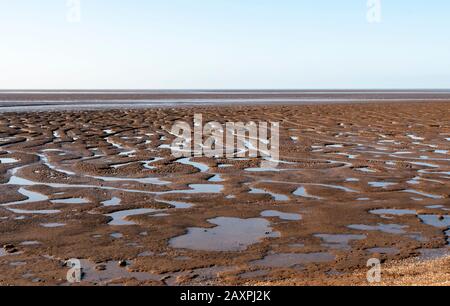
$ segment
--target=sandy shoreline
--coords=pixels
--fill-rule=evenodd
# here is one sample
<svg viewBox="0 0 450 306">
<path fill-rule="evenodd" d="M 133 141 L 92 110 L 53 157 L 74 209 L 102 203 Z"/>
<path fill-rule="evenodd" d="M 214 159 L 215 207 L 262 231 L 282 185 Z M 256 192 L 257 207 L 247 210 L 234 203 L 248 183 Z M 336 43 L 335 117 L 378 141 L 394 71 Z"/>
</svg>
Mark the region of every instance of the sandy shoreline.
<svg viewBox="0 0 450 306">
<path fill-rule="evenodd" d="M 438 267 L 447 266 L 450 222 L 450 104 L 445 102 L 410 103 L 369 103 L 355 104 L 188 106 L 155 107 L 150 109 L 120 109 L 96 111 L 70 110 L 36 113 L 0 113 L 0 247 L 0 277 L 0 284 L 65 285 L 67 268 L 60 264 L 71 258 L 81 259 L 85 272 L 84 284 L 145 284 L 149 285 L 216 284 L 326 285 L 367 284 L 365 273 L 367 260 L 374 257 L 382 260 L 386 275 L 382 284 L 448 284 L 448 271 Z M 167 147 L 174 137 L 167 132 L 176 120 L 192 121 L 193 113 L 202 113 L 205 121 L 280 121 L 282 171 L 249 171 L 260 165 L 261 159 L 192 158 L 184 161 L 173 157 Z M 411 258 L 425 255 L 434 249 L 445 250 L 438 259 L 417 262 Z M 118 266 L 118 261 L 126 261 L 123 268 Z"/>
</svg>

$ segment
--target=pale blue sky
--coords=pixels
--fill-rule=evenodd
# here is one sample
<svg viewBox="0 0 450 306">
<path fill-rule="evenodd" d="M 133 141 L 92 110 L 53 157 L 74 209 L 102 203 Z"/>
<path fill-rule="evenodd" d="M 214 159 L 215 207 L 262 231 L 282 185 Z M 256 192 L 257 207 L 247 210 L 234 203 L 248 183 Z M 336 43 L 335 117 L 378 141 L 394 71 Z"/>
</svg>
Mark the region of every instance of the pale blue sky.
<svg viewBox="0 0 450 306">
<path fill-rule="evenodd" d="M 371 24 L 366 21 L 366 0 L 170 0 L 81 0 L 82 19 L 80 23 L 69 23 L 66 19 L 66 0 L 0 0 L 0 89 L 96 89 L 244 89 L 363 88 L 450 88 L 450 0 L 382 0 L 382 23 Z"/>
</svg>

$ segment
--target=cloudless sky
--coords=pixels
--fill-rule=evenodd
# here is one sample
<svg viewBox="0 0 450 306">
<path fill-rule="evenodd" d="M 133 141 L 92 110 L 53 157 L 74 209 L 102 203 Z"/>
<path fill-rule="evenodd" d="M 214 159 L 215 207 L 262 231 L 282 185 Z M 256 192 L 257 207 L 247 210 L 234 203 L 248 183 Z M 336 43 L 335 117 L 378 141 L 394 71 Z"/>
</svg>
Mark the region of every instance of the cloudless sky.
<svg viewBox="0 0 450 306">
<path fill-rule="evenodd" d="M 241 89 L 386 88 L 450 88 L 450 0 L 382 0 L 382 23 L 372 24 L 367 21 L 367 0 L 113 0 L 81 0 L 81 22 L 69 23 L 66 17 L 68 9 L 66 0 L 0 0 L 0 89 Z"/>
</svg>

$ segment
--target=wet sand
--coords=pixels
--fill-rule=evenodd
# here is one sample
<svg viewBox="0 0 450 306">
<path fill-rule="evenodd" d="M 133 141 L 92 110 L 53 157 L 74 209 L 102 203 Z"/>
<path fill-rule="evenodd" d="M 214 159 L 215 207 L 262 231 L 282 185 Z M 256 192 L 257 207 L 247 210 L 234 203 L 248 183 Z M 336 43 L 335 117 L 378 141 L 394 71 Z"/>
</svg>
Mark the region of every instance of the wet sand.
<svg viewBox="0 0 450 306">
<path fill-rule="evenodd" d="M 366 284 L 367 259 L 380 258 L 385 273 L 382 284 L 447 284 L 448 271 L 439 267 L 448 267 L 450 216 L 450 104 L 446 102 L 398 102 L 384 103 L 300 105 L 292 103 L 280 105 L 179 106 L 132 109 L 7 113 L 0 114 L 0 247 L 0 285 L 67 285 L 65 261 L 75 257 L 82 260 L 84 271 L 83 284 L 202 285 L 226 284 L 237 285 L 269 284 L 326 285 Z M 193 113 L 202 113 L 205 121 L 280 121 L 281 171 L 250 171 L 260 166 L 261 159 L 192 158 L 188 160 L 175 159 L 168 148 L 174 138 L 168 131 L 176 120 L 192 122 Z M 426 272 L 434 277 L 413 278 Z"/>
</svg>

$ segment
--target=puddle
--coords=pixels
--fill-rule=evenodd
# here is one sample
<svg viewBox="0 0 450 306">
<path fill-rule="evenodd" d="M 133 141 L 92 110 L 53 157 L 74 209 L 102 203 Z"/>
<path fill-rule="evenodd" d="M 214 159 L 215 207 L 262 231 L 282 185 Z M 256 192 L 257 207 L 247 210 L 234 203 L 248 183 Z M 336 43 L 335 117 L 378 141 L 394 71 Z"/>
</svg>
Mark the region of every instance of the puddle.
<svg viewBox="0 0 450 306">
<path fill-rule="evenodd" d="M 112 187 L 96 185 L 85 185 L 49 183 L 39 183 L 24 179 L 16 175 L 19 170 L 24 167 L 19 167 L 11 170 L 11 176 L 7 184 L 10 185 L 19 185 L 26 186 L 43 185 L 48 186 L 54 188 L 73 188 L 77 189 L 82 188 L 87 188 L 107 190 L 128 192 L 133 193 L 137 193 L 157 195 L 183 193 L 187 194 L 196 193 L 221 193 L 224 187 L 223 185 L 207 184 L 192 184 L 188 186 L 192 189 L 186 190 L 174 190 L 163 192 L 155 192 L 140 190 L 129 189 Z M 124 179 L 116 178 L 94 177 L 102 180 L 114 182 L 118 181 L 143 182 L 152 181 L 160 184 L 164 183 L 164 185 L 171 183 L 169 182 L 162 182 L 155 178 L 139 179 Z"/>
<path fill-rule="evenodd" d="M 70 171 L 59 168 L 55 166 L 50 163 L 47 156 L 43 154 L 37 154 L 44 165 L 46 165 L 48 168 L 57 172 L 60 172 L 70 176 L 74 176 L 77 174 L 74 172 Z"/>
<path fill-rule="evenodd" d="M 123 238 L 123 234 L 118 232 L 110 234 L 111 237 L 116 239 L 120 239 Z"/>
<path fill-rule="evenodd" d="M 257 260 L 250 263 L 255 266 L 278 268 L 289 267 L 313 263 L 324 263 L 334 261 L 336 257 L 329 253 L 311 253 L 307 254 L 293 253 L 282 253 L 276 254 L 269 255 L 260 260 Z"/>
<path fill-rule="evenodd" d="M 120 168 L 121 167 L 136 163 L 135 161 L 131 162 L 123 163 L 112 165 L 110 165 L 111 168 L 116 169 Z"/>
<path fill-rule="evenodd" d="M 355 159 L 360 155 L 355 155 L 344 153 L 334 153 L 337 155 L 345 156 L 349 159 Z"/>
<path fill-rule="evenodd" d="M 407 155 L 412 154 L 415 152 L 405 151 L 397 151 L 399 152 L 394 152 L 393 155 Z"/>
<path fill-rule="evenodd" d="M 279 237 L 280 233 L 273 232 L 269 221 L 260 218 L 246 219 L 219 217 L 207 221 L 218 226 L 211 228 L 189 228 L 187 234 L 173 238 L 169 242 L 170 246 L 174 248 L 189 249 L 203 251 L 241 251 L 246 250 L 248 246 L 258 243 L 261 239 L 271 237 Z"/>
<path fill-rule="evenodd" d="M 288 201 L 289 199 L 290 198 L 285 195 L 272 193 L 263 189 L 253 188 L 250 189 L 252 190 L 248 193 L 251 194 L 267 194 L 271 195 L 274 199 L 274 200 L 279 201 Z"/>
<path fill-rule="evenodd" d="M 322 199 L 322 198 L 308 194 L 305 188 L 306 187 L 300 187 L 295 191 L 292 193 L 296 196 L 300 196 L 306 198 L 316 199 L 318 200 Z"/>
<path fill-rule="evenodd" d="M 428 215 L 419 215 L 420 220 L 425 224 L 435 227 L 440 228 L 446 228 L 450 227 L 450 216 L 429 215 Z"/>
<path fill-rule="evenodd" d="M 83 198 L 69 198 L 65 199 L 51 200 L 51 203 L 56 204 L 74 204 L 72 205 L 79 204 L 85 204 L 89 203 L 89 201 Z"/>
<path fill-rule="evenodd" d="M 367 167 L 360 167 L 362 168 L 357 168 L 354 170 L 367 173 L 375 173 L 378 171 L 369 168 Z"/>
<path fill-rule="evenodd" d="M 185 202 L 175 201 L 157 200 L 159 202 L 171 205 L 172 206 L 176 209 L 188 209 L 194 206 L 193 204 Z"/>
<path fill-rule="evenodd" d="M 217 174 L 215 175 L 207 181 L 210 182 L 223 182 L 224 180 L 221 176 L 220 174 Z"/>
<path fill-rule="evenodd" d="M 161 185 L 167 185 L 171 183 L 160 179 L 155 177 L 139 178 L 126 178 L 112 177 L 92 176 L 87 176 L 97 179 L 108 182 L 137 182 L 142 184 Z"/>
<path fill-rule="evenodd" d="M 245 171 L 252 172 L 278 172 L 287 171 L 286 169 L 282 170 L 284 169 L 271 168 L 265 167 L 261 167 L 259 168 L 246 168 Z"/>
<path fill-rule="evenodd" d="M 13 158 L 0 158 L 0 163 L 3 164 L 11 164 L 16 163 L 19 161 Z"/>
<path fill-rule="evenodd" d="M 5 206 L 22 205 L 35 202 L 40 202 L 47 201 L 48 197 L 42 194 L 36 192 L 30 191 L 24 188 L 21 188 L 17 191 L 28 199 L 24 200 L 0 205 Z"/>
<path fill-rule="evenodd" d="M 407 189 L 407 190 L 402 191 L 404 192 L 411 193 L 423 196 L 428 198 L 437 199 L 441 199 L 444 197 L 440 196 L 426 193 L 411 189 Z"/>
<path fill-rule="evenodd" d="M 32 246 L 38 245 L 42 244 L 38 241 L 25 241 L 19 244 L 22 246 Z"/>
<path fill-rule="evenodd" d="M 449 151 L 447 150 L 435 150 L 434 153 L 439 154 L 448 154 Z"/>
<path fill-rule="evenodd" d="M 396 255 L 400 253 L 400 251 L 396 248 L 392 247 L 388 248 L 380 248 L 379 247 L 375 248 L 367 249 L 368 252 L 372 254 L 381 254 L 392 255 Z"/>
<path fill-rule="evenodd" d="M 334 189 L 340 190 L 351 193 L 357 193 L 359 192 L 353 189 L 342 186 L 326 184 L 310 184 L 308 185 L 324 187 Z"/>
<path fill-rule="evenodd" d="M 379 188 L 388 188 L 386 187 L 397 185 L 397 183 L 381 182 L 371 182 L 367 183 L 372 187 Z"/>
<path fill-rule="evenodd" d="M 343 148 L 343 145 L 341 144 L 333 144 L 329 145 L 326 145 L 327 148 Z"/>
<path fill-rule="evenodd" d="M 424 138 L 416 136 L 417 135 L 410 134 L 406 136 L 414 140 L 424 140 Z"/>
<path fill-rule="evenodd" d="M 426 208 L 431 209 L 441 209 L 445 207 L 442 205 L 432 205 L 430 206 L 426 206 Z"/>
<path fill-rule="evenodd" d="M 112 206 L 116 206 L 120 205 L 121 201 L 121 199 L 117 197 L 113 197 L 112 199 L 102 202 L 102 205 L 107 207 Z"/>
<path fill-rule="evenodd" d="M 197 193 L 217 193 L 215 194 L 221 193 L 224 188 L 224 186 L 223 185 L 205 184 L 192 184 L 188 186 L 192 189 L 190 190 L 175 190 L 161 193 L 163 194 L 183 193 L 186 194 Z"/>
<path fill-rule="evenodd" d="M 177 162 L 185 165 L 189 165 L 192 166 L 196 168 L 201 172 L 207 172 L 209 169 L 210 168 L 206 165 L 205 164 L 191 161 L 190 158 L 183 158 L 176 161 Z"/>
<path fill-rule="evenodd" d="M 318 234 L 313 236 L 316 236 L 314 237 L 321 238 L 325 243 L 321 245 L 327 247 L 334 249 L 340 249 L 345 250 L 350 249 L 350 245 L 348 244 L 352 241 L 357 240 L 363 240 L 367 238 L 367 236 L 365 235 L 342 234 L 332 234 L 334 235 L 326 234 Z"/>
<path fill-rule="evenodd" d="M 439 168 L 439 166 L 434 164 L 422 162 L 409 162 L 409 163 L 414 165 L 427 167 L 434 168 Z"/>
<path fill-rule="evenodd" d="M 412 185 L 419 185 L 420 183 L 421 177 L 414 177 L 414 178 L 406 182 L 409 184 Z"/>
<path fill-rule="evenodd" d="M 109 225 L 114 226 L 136 225 L 136 223 L 131 221 L 127 221 L 126 218 L 131 216 L 142 215 L 143 215 L 156 212 L 159 210 L 153 209 L 134 209 L 130 210 L 126 210 L 115 212 L 111 214 L 109 214 L 105 215 L 114 219 L 108 223 Z"/>
<path fill-rule="evenodd" d="M 446 247 L 448 248 L 443 247 L 445 248 L 433 249 L 421 249 L 419 250 L 421 254 L 420 259 L 424 260 L 428 260 L 439 259 L 450 255 L 450 248 Z"/>
<path fill-rule="evenodd" d="M 415 215 L 418 213 L 414 210 L 404 209 L 377 209 L 375 210 L 371 210 L 370 213 L 378 215 L 394 215 L 398 216 L 411 215 Z"/>
<path fill-rule="evenodd" d="M 16 209 L 8 208 L 8 210 L 16 214 L 35 214 L 40 215 L 53 214 L 57 214 L 62 212 L 59 210 L 28 210 Z"/>
<path fill-rule="evenodd" d="M 356 178 L 348 178 L 344 181 L 347 182 L 359 182 L 360 180 Z"/>
<path fill-rule="evenodd" d="M 43 226 L 41 227 L 50 228 L 55 228 L 62 227 L 66 226 L 66 224 L 60 223 L 44 223 L 39 225 Z"/>
<path fill-rule="evenodd" d="M 231 164 L 220 164 L 219 163 L 218 168 L 226 168 L 233 167 L 233 165 Z"/>
<path fill-rule="evenodd" d="M 140 162 L 143 163 L 143 167 L 147 169 L 152 170 L 157 169 L 155 168 L 157 167 L 153 166 L 150 165 L 159 161 L 164 160 L 164 158 L 158 157 L 155 158 L 151 160 L 145 161 Z"/>
<path fill-rule="evenodd" d="M 354 224 L 356 225 L 349 225 L 348 228 L 356 230 L 369 231 L 379 231 L 392 234 L 402 234 L 406 233 L 405 228 L 408 228 L 408 226 L 404 226 L 397 224 L 379 224 L 375 226 L 364 225 L 360 224 L 358 225 Z"/>
<path fill-rule="evenodd" d="M 268 211 L 263 211 L 261 214 L 262 217 L 277 217 L 281 219 L 282 220 L 293 221 L 297 221 L 302 219 L 302 217 L 300 214 L 290 213 L 285 213 L 273 210 L 266 210 Z"/>
</svg>

